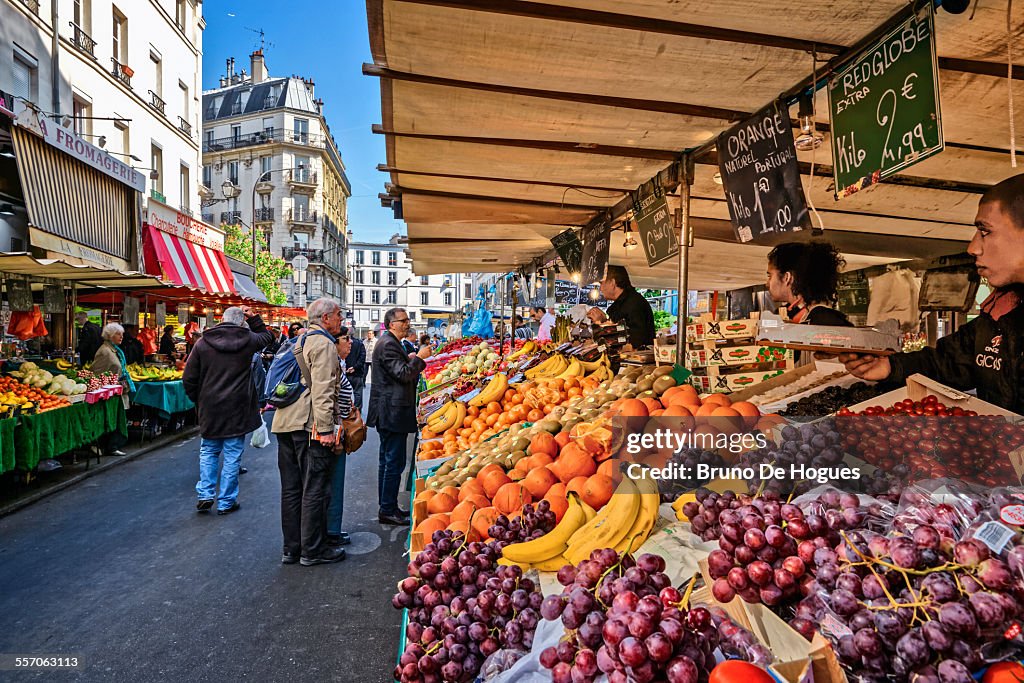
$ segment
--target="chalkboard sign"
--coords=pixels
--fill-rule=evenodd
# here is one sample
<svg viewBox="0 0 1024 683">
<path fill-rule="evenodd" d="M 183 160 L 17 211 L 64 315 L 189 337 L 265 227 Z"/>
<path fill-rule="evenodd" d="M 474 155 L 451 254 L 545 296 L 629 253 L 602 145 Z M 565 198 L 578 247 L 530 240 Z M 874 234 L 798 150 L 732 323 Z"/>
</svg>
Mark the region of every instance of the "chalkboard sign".
<svg viewBox="0 0 1024 683">
<path fill-rule="evenodd" d="M 609 257 L 610 241 L 610 225 L 600 225 L 586 231 L 584 237 L 584 243 L 582 256 L 581 283 L 587 284 L 597 282 L 604 279 Z"/>
<path fill-rule="evenodd" d="M 836 197 L 843 197 L 869 186 L 943 150 L 944 144 L 941 121 L 932 5 L 928 2 L 920 13 L 912 16 L 862 53 L 851 63 L 833 76 L 828 85 Z"/>
<path fill-rule="evenodd" d="M 579 288 L 575 283 L 562 280 L 555 280 L 555 292 L 554 296 L 556 304 L 575 305 L 579 302 Z"/>
<path fill-rule="evenodd" d="M 44 312 L 51 314 L 62 314 L 66 307 L 66 298 L 63 285 L 57 284 L 49 284 L 44 286 L 43 295 L 44 293 Z"/>
<path fill-rule="evenodd" d="M 717 142 L 720 172 L 734 229 L 740 242 L 750 242 L 762 236 L 801 230 L 811 226 L 803 191 L 790 121 L 787 108 L 777 102 L 763 109 L 720 135 Z"/>
<path fill-rule="evenodd" d="M 30 281 L 26 279 L 8 279 L 6 282 L 7 294 L 7 298 L 12 311 L 24 312 L 33 310 L 33 301 Z"/>
<path fill-rule="evenodd" d="M 600 284 L 595 284 L 580 288 L 579 303 L 587 304 L 589 306 L 597 306 L 602 308 L 606 308 L 612 303 L 600 295 Z M 592 292 L 598 292 L 596 299 L 592 298 Z"/>
<path fill-rule="evenodd" d="M 678 254 L 679 244 L 673 218 L 668 206 L 667 199 L 659 186 L 655 185 L 646 193 L 647 183 L 633 195 L 637 228 L 648 264 L 652 267 L 671 258 Z"/>
<path fill-rule="evenodd" d="M 577 273 L 581 272 L 583 245 L 579 237 L 574 230 L 568 229 L 550 239 L 552 244 L 561 258 L 563 263 L 570 273 Z"/>
</svg>

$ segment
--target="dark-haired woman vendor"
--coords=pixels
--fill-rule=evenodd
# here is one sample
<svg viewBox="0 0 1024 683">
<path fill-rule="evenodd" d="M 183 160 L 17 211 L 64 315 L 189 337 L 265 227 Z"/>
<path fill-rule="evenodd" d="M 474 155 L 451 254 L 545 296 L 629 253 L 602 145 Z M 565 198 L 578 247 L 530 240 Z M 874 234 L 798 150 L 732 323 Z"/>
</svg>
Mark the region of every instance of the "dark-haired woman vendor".
<svg viewBox="0 0 1024 683">
<path fill-rule="evenodd" d="M 846 316 L 834 308 L 840 271 L 846 263 L 833 244 L 822 241 L 782 243 L 774 247 L 768 255 L 767 288 L 774 302 L 786 305 L 789 321 L 811 325 L 852 326 Z"/>
</svg>

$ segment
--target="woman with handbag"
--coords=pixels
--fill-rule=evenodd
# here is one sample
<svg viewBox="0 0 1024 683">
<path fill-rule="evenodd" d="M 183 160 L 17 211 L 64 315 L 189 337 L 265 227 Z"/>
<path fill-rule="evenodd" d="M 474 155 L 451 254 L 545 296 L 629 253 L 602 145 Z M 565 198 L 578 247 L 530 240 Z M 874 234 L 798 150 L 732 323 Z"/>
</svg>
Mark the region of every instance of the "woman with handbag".
<svg viewBox="0 0 1024 683">
<path fill-rule="evenodd" d="M 335 418 L 335 423 L 339 426 L 341 433 L 336 442 L 337 457 L 331 477 L 330 491 L 330 500 L 327 512 L 327 545 L 332 546 L 342 546 L 350 543 L 349 535 L 341 530 L 344 502 L 344 493 L 346 462 L 347 454 L 358 448 L 351 440 L 352 432 L 356 430 L 356 425 L 352 424 L 356 419 L 361 423 L 359 411 L 354 409 L 354 393 L 353 388 L 345 372 L 345 360 L 351 351 L 352 343 L 348 328 L 343 326 L 337 338 L 336 345 L 339 359 L 342 369 L 339 384 L 339 396 Z"/>
</svg>

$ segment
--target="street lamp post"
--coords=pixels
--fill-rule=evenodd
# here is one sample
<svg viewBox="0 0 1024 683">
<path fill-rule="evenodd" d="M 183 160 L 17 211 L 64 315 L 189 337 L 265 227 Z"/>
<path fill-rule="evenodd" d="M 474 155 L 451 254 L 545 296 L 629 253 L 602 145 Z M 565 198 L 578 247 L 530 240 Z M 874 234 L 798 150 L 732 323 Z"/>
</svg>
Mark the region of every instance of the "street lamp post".
<svg viewBox="0 0 1024 683">
<path fill-rule="evenodd" d="M 254 182 L 251 193 L 252 221 L 251 227 L 252 247 L 252 262 L 254 269 L 256 266 L 257 248 L 255 228 L 256 218 L 256 212 L 255 197 L 257 190 L 257 186 L 262 182 L 266 181 L 272 173 L 288 171 L 301 171 L 306 170 L 305 165 L 300 165 L 296 167 L 276 169 L 272 169 L 262 172 Z M 241 195 L 241 188 L 228 178 L 222 185 L 222 192 L 224 197 L 228 199 L 234 199 Z"/>
</svg>

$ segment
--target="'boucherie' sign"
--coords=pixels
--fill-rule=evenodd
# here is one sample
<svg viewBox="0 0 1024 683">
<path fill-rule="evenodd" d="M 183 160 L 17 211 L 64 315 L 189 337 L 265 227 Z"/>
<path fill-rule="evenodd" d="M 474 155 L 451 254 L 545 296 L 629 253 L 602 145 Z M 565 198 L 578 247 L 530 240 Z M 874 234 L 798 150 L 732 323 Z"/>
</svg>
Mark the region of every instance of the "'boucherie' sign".
<svg viewBox="0 0 1024 683">
<path fill-rule="evenodd" d="M 148 215 L 145 223 L 154 228 L 177 236 L 188 241 L 220 251 L 224 250 L 225 233 L 220 229 L 182 213 L 149 197 Z"/>
</svg>

